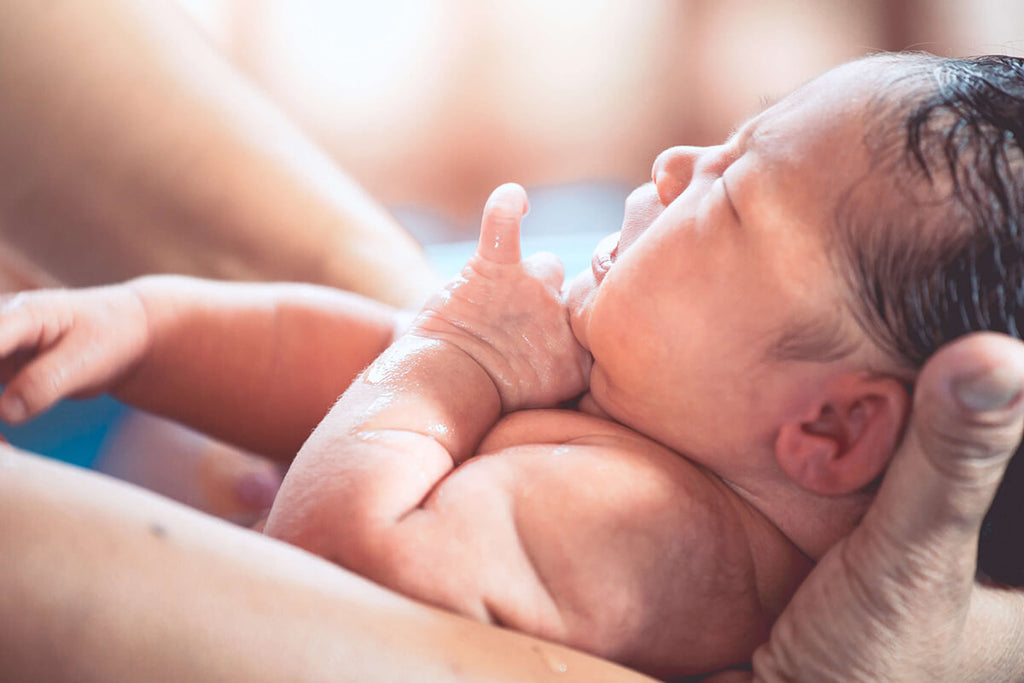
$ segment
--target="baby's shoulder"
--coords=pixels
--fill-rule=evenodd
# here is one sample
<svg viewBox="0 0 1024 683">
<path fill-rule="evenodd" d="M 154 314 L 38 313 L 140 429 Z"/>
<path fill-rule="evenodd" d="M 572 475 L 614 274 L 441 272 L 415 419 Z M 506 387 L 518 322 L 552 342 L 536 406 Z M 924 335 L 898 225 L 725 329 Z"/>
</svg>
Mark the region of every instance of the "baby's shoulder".
<svg viewBox="0 0 1024 683">
<path fill-rule="evenodd" d="M 619 517 L 630 501 L 645 501 L 650 512 L 633 518 L 640 524 L 651 524 L 656 510 L 660 523 L 667 523 L 674 513 L 684 513 L 681 518 L 671 521 L 687 523 L 703 513 L 717 519 L 732 519 L 718 509 L 732 494 L 718 479 L 699 466 L 655 441 L 618 423 L 574 411 L 548 409 L 523 411 L 505 417 L 485 436 L 477 450 L 477 456 L 464 464 L 463 469 L 488 471 L 516 491 L 523 491 L 522 484 L 528 482 L 530 492 L 562 493 L 557 498 L 545 499 L 545 509 L 567 505 L 578 511 L 583 509 L 590 520 L 602 512 Z M 660 500 L 656 508 L 649 504 Z"/>
<path fill-rule="evenodd" d="M 485 436 L 478 448 L 478 453 L 483 454 L 517 446 L 539 444 L 563 444 L 576 439 L 605 436 L 611 436 L 627 438 L 638 437 L 642 439 L 641 435 L 618 423 L 589 414 L 573 410 L 549 409 L 534 409 L 515 412 L 507 415 L 497 422 Z"/>
<path fill-rule="evenodd" d="M 520 542 L 540 578 L 559 604 L 570 631 L 573 613 L 579 616 L 580 633 L 594 641 L 575 644 L 602 652 L 602 625 L 613 631 L 604 635 L 622 651 L 601 653 L 627 662 L 631 654 L 667 663 L 676 661 L 681 642 L 697 643 L 685 656 L 729 657 L 752 648 L 763 639 L 774 615 L 766 603 L 795 586 L 806 570 L 805 561 L 781 533 L 753 511 L 719 477 L 660 444 L 621 425 L 577 412 L 544 410 L 519 412 L 504 419 L 481 443 L 480 456 L 465 464 L 498 477 L 512 507 Z"/>
<path fill-rule="evenodd" d="M 642 501 L 645 514 L 632 517 L 639 523 L 648 524 L 655 518 L 671 527 L 681 526 L 696 527 L 692 533 L 720 536 L 728 526 L 743 527 L 737 495 L 716 475 L 663 445 L 621 424 L 576 411 L 547 409 L 522 411 L 506 416 L 481 440 L 476 456 L 463 465 L 464 469 L 496 470 L 496 476 L 510 483 L 529 481 L 531 492 L 546 489 L 563 492 L 561 499 L 570 501 L 576 510 L 583 504 L 604 510 L 610 515 L 622 516 L 628 501 Z M 598 510 L 588 509 L 587 516 L 591 516 Z"/>
</svg>

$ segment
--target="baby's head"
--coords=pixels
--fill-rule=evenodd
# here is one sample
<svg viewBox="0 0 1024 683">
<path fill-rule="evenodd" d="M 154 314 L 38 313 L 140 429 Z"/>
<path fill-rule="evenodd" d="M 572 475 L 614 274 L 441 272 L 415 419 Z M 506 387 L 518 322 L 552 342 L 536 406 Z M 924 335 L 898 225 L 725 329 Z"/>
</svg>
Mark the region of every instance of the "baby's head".
<svg viewBox="0 0 1024 683">
<path fill-rule="evenodd" d="M 891 356 L 915 371 L 941 345 L 970 332 L 988 330 L 1020 337 L 1018 321 L 1024 325 L 1024 174 L 1024 59 L 993 57 L 962 60 L 912 55 L 867 59 L 893 71 L 888 91 L 879 94 L 871 115 L 865 143 L 871 155 L 872 175 L 850 188 L 837 208 L 837 262 L 845 268 L 860 326 Z"/>
<path fill-rule="evenodd" d="M 997 331 L 1020 339 L 1024 330 L 1024 59 L 996 56 L 965 60 L 917 56 L 902 59 L 906 75 L 896 78 L 893 89 L 906 95 L 878 103 L 875 135 L 876 168 L 900 184 L 903 192 L 881 192 L 877 180 L 852 189 L 840 212 L 841 257 L 859 304 L 854 306 L 863 327 L 890 355 L 916 370 L 943 344 L 973 331 Z M 1024 518 L 1024 457 L 1015 457 L 986 519 L 979 551 L 979 565 L 991 578 L 1024 586 L 1024 561 L 1019 530 Z"/>
<path fill-rule="evenodd" d="M 1024 65 L 1016 59 L 948 60 L 922 55 L 881 55 L 849 63 L 822 76 L 749 121 L 723 145 L 703 148 L 677 147 L 664 151 L 654 163 L 653 182 L 630 195 L 620 236 L 601 242 L 592 269 L 573 281 L 570 298 L 574 331 L 595 358 L 590 388 L 595 402 L 613 417 L 678 450 L 763 501 L 799 493 L 788 500 L 856 500 L 844 525 L 862 508 L 898 442 L 910 406 L 909 391 L 919 367 L 940 345 L 971 331 L 992 330 L 1018 335 L 1024 262 Z"/>
</svg>

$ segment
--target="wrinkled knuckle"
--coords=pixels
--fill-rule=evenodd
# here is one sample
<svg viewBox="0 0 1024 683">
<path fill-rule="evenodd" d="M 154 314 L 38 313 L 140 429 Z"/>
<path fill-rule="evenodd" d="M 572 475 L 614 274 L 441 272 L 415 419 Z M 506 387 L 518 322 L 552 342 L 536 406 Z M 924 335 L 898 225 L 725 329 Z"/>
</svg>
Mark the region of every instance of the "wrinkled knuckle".
<svg viewBox="0 0 1024 683">
<path fill-rule="evenodd" d="M 967 423 L 950 420 L 945 420 L 931 424 L 925 432 L 919 435 L 921 444 L 933 462 L 948 474 L 953 475 L 961 474 L 962 467 L 1007 455 L 1015 449 L 1021 437 L 1017 431 L 1002 424 L 989 424 Z"/>
<path fill-rule="evenodd" d="M 969 584 L 974 571 L 949 556 L 948 545 L 941 543 L 916 543 L 884 526 L 875 526 L 868 542 L 855 549 L 852 543 L 841 556 L 841 566 L 858 606 L 874 629 L 883 634 L 896 635 L 916 623 L 925 623 L 936 609 L 941 610 L 942 606 L 935 596 L 944 596 L 944 600 L 954 600 L 965 580 Z"/>
<path fill-rule="evenodd" d="M 843 546 L 839 555 L 840 568 L 856 604 L 859 606 L 867 620 L 865 626 L 872 624 L 880 626 L 890 621 L 892 617 L 893 607 L 891 600 L 892 595 L 886 595 L 880 588 L 879 578 L 874 571 L 867 569 L 854 551 L 852 545 L 848 544 Z"/>
</svg>

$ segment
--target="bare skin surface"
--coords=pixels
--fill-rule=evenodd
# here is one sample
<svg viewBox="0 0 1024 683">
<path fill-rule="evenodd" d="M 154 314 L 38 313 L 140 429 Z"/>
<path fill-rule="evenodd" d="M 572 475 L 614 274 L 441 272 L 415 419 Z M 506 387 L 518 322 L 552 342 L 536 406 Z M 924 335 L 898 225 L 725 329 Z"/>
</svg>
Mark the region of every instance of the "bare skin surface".
<svg viewBox="0 0 1024 683">
<path fill-rule="evenodd" d="M 652 187 L 642 187 L 613 246 L 604 242 L 566 303 L 560 264 L 548 255 L 521 259 L 518 236 L 527 198 L 517 185 L 498 188 L 485 208 L 478 248 L 460 276 L 430 300 L 406 333 L 377 357 L 392 335 L 388 316 L 321 291 L 239 287 L 230 291 L 193 281 L 150 280 L 80 293 L 43 293 L 5 311 L 0 340 L 13 374 L 0 404 L 0 415 L 18 418 L 17 400 L 34 409 L 64 393 L 110 389 L 244 439 L 270 443 L 284 461 L 333 390 L 348 387 L 298 451 L 267 524 L 267 532 L 417 598 L 476 618 L 522 628 L 613 658 L 663 677 L 743 664 L 813 560 L 823 558 L 824 577 L 843 577 L 850 555 L 862 567 L 900 547 L 899 542 L 879 554 L 848 551 L 887 538 L 877 527 L 843 543 L 874 495 L 864 488 L 881 476 L 899 439 L 909 399 L 900 377 L 885 375 L 882 356 L 841 319 L 841 281 L 826 269 L 820 222 L 836 192 L 835 182 L 822 182 L 816 167 L 861 124 L 857 107 L 878 80 L 860 64 L 838 70 L 745 126 L 734 140 L 712 148 L 671 148 L 655 162 Z M 842 353 L 806 358 L 775 353 L 780 321 L 838 314 Z M 959 591 L 952 611 L 964 614 L 968 564 L 960 553 L 950 585 Z M 819 274 L 822 285 L 806 297 L 783 264 Z M 844 150 L 849 175 L 863 171 L 864 150 Z M 957 513 L 956 497 L 948 523 L 968 529 L 949 550 L 977 533 Z M 345 353 L 337 345 L 351 325 L 362 326 Z M 580 394 L 586 415 L 559 408 Z M 948 602 L 920 630 L 930 637 Z M 785 630 L 774 639 L 775 647 L 795 646 Z M 376 357 L 367 370 L 355 373 L 364 359 Z M 1004 398 L 1020 396 L 1017 379 Z M 804 606 L 804 622 L 821 616 Z M 819 120 L 822 104 L 835 116 Z M 124 334 L 105 334 L 119 322 Z M 911 453 L 929 450 L 911 441 Z"/>
<path fill-rule="evenodd" d="M 630 428 L 598 416 L 551 408 L 583 390 L 591 359 L 575 342 L 560 294 L 561 265 L 543 256 L 521 261 L 517 235 L 526 197 L 516 185 L 497 189 L 484 212 L 478 249 L 461 276 L 429 302 L 408 332 L 357 378 L 305 443 L 285 479 L 264 531 L 306 549 L 400 592 L 461 613 L 559 641 L 662 677 L 697 674 L 747 662 L 812 562 L 766 518 L 714 474 Z"/>
<path fill-rule="evenodd" d="M 0 446 L 0 545 L 9 561 L 0 562 L 0 669 L 8 680 L 101 682 L 128 681 L 240 680 L 273 683 L 284 680 L 366 683 L 397 681 L 558 681 L 563 683 L 642 682 L 651 679 L 573 650 L 428 607 L 391 592 L 308 553 L 226 523 L 113 479 Z"/>
</svg>

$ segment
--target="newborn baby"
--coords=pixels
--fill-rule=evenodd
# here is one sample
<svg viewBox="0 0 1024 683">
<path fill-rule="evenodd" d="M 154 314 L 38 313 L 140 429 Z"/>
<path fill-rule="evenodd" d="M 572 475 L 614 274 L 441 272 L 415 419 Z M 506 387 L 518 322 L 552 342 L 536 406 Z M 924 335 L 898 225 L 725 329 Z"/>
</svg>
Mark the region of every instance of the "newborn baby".
<svg viewBox="0 0 1024 683">
<path fill-rule="evenodd" d="M 746 662 L 815 560 L 858 523 L 901 436 L 916 368 L 941 344 L 972 329 L 1004 330 L 1014 319 L 957 307 L 995 299 L 947 295 L 957 287 L 934 287 L 935 276 L 956 284 L 963 259 L 986 259 L 985 242 L 1003 214 L 975 215 L 976 189 L 1011 180 L 1020 207 L 1020 144 L 989 119 L 975 129 L 956 125 L 966 115 L 948 85 L 968 90 L 977 72 L 1012 73 L 1004 82 L 1024 91 L 1019 61 L 960 62 L 916 56 L 874 56 L 831 71 L 754 118 L 720 147 L 671 147 L 656 158 L 650 182 L 628 198 L 622 230 L 599 243 L 590 268 L 564 287 L 561 266 L 551 255 L 520 259 L 518 233 L 527 198 L 516 184 L 496 189 L 484 211 L 478 248 L 460 276 L 433 299 L 391 346 L 392 311 L 348 295 L 295 285 L 230 285 L 151 277 L 111 288 L 23 295 L 0 314 L 0 351 L 10 358 L 0 417 L 22 420 L 63 395 L 105 390 L 249 448 L 287 460 L 343 388 L 345 392 L 298 450 L 264 530 L 427 603 L 578 647 L 663 678 L 703 673 Z M 986 176 L 993 148 L 970 136 L 1004 141 L 999 158 L 1018 174 Z M 1020 286 L 1020 267 L 966 287 Z M 948 155 L 947 140 L 957 141 L 961 156 Z M 37 352 L 27 364 L 16 349 Z"/>
</svg>

